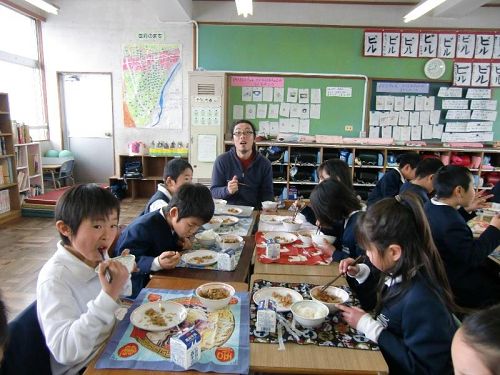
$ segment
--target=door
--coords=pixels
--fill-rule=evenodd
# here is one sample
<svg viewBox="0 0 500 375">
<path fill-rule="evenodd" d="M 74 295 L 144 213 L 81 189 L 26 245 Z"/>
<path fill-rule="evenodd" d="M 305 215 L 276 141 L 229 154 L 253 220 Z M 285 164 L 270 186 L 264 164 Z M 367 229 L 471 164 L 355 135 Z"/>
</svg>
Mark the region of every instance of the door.
<svg viewBox="0 0 500 375">
<path fill-rule="evenodd" d="M 61 104 L 61 116 L 63 135 L 63 148 L 69 150 L 73 153 L 75 160 L 74 178 L 77 183 L 86 183 L 91 182 L 106 183 L 114 173 L 113 113 L 112 90 L 112 73 L 74 73 L 60 72 L 58 76 Z"/>
</svg>

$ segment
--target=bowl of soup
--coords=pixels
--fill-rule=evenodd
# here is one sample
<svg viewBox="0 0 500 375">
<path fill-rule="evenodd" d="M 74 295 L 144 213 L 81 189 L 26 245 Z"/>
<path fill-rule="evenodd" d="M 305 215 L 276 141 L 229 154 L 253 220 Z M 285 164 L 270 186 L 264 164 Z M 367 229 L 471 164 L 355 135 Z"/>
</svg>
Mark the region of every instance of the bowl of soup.
<svg viewBox="0 0 500 375">
<path fill-rule="evenodd" d="M 347 302 L 349 298 L 349 294 L 344 290 L 340 288 L 333 286 L 329 286 L 325 291 L 321 292 L 322 286 L 316 286 L 310 290 L 310 295 L 313 300 L 319 302 L 323 304 L 328 308 L 331 313 L 338 310 L 335 304 L 341 304 Z"/>
<path fill-rule="evenodd" d="M 219 228 L 222 224 L 222 219 L 218 217 L 212 217 L 207 223 L 203 224 L 203 228 L 207 230 L 211 229 L 213 230 Z"/>
<path fill-rule="evenodd" d="M 202 284 L 195 291 L 196 295 L 201 302 L 207 309 L 209 311 L 215 311 L 223 308 L 227 306 L 235 293 L 235 289 L 230 285 L 225 283 L 215 282 L 210 283 Z"/>
<path fill-rule="evenodd" d="M 243 242 L 243 238 L 240 236 L 231 234 L 227 234 L 225 235 L 221 235 L 217 236 L 216 240 L 218 245 L 222 250 L 233 249 L 238 249 L 241 245 Z"/>
</svg>

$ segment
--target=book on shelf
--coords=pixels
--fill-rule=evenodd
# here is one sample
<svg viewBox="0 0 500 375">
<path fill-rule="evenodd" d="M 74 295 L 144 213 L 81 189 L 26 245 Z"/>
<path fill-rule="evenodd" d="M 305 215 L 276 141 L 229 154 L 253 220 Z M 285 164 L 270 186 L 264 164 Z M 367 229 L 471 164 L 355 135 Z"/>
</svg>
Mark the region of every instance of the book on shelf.
<svg viewBox="0 0 500 375">
<path fill-rule="evenodd" d="M 21 170 L 21 171 L 18 172 L 17 176 L 18 186 L 20 190 L 23 190 L 24 188 L 24 182 L 26 174 L 25 172 Z"/>
<path fill-rule="evenodd" d="M 0 213 L 4 213 L 10 211 L 10 201 L 9 190 L 1 190 L 0 193 Z"/>
<path fill-rule="evenodd" d="M 3 155 L 7 155 L 7 150 L 6 143 L 4 137 L 0 136 L 0 154 Z"/>
<path fill-rule="evenodd" d="M 39 155 L 37 154 L 32 154 L 28 155 L 28 163 L 29 173 L 30 175 L 39 174 Z"/>
<path fill-rule="evenodd" d="M 12 183 L 11 175 L 11 172 L 10 161 L 7 159 L 3 159 L 5 160 L 0 160 L 0 185 Z"/>
</svg>

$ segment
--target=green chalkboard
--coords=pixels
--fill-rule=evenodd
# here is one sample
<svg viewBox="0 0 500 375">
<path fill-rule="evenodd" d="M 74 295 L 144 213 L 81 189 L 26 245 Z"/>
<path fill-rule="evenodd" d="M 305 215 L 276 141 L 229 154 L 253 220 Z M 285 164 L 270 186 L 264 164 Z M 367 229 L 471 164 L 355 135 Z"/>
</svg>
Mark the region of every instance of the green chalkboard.
<svg viewBox="0 0 500 375">
<path fill-rule="evenodd" d="M 320 119 L 310 119 L 310 128 L 308 134 L 313 135 L 319 134 L 330 135 L 340 135 L 348 137 L 358 137 L 360 131 L 363 127 L 363 104 L 365 93 L 365 80 L 362 78 L 356 78 L 320 76 L 315 77 L 301 76 L 267 75 L 262 75 L 262 77 L 282 77 L 284 81 L 284 101 L 286 102 L 287 92 L 288 88 L 306 89 L 320 89 L 321 94 L 320 113 Z M 255 102 L 243 101 L 242 94 L 242 86 L 233 86 L 231 82 L 231 77 L 259 77 L 258 75 L 230 74 L 227 81 L 228 85 L 229 98 L 227 116 L 228 124 L 232 123 L 235 118 L 233 111 L 235 105 L 242 105 L 244 109 L 248 105 L 255 105 L 259 103 L 270 105 L 271 103 L 280 104 L 279 102 Z M 338 87 L 352 89 L 351 97 L 326 96 L 327 87 Z M 266 117 L 267 118 L 258 118 L 250 120 L 258 126 L 261 121 L 278 121 L 278 119 Z M 352 130 L 348 131 L 344 130 L 346 126 L 352 126 Z"/>
</svg>

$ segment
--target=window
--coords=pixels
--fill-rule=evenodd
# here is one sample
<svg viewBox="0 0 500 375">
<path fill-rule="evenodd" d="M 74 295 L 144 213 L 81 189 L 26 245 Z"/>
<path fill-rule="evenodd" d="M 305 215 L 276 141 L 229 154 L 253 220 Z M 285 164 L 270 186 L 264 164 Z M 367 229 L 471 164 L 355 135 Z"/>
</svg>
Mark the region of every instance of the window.
<svg viewBox="0 0 500 375">
<path fill-rule="evenodd" d="M 0 92 L 7 92 L 9 97 L 11 120 L 27 124 L 30 128 L 30 134 L 33 141 L 48 140 L 48 128 L 46 120 L 42 81 L 42 75 L 39 50 L 37 30 L 39 30 L 39 21 L 0 4 L 0 45 Z"/>
</svg>

